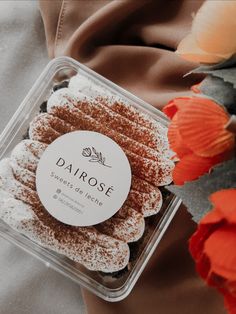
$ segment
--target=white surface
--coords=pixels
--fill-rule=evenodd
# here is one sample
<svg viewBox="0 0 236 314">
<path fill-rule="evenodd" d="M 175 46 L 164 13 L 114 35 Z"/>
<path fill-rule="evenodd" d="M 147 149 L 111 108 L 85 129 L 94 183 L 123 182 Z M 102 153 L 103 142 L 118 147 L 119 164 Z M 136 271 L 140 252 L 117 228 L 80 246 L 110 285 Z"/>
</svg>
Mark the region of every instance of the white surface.
<svg viewBox="0 0 236 314">
<path fill-rule="evenodd" d="M 40 73 L 48 61 L 47 53 L 45 44 L 44 31 L 38 7 L 37 1 L 14 1 L 0 1 L 0 88 L 1 92 L 0 103 L 0 132 L 4 127 L 17 108 L 24 97 L 31 87 L 34 81 Z"/>
<path fill-rule="evenodd" d="M 0 88 L 1 92 L 0 103 L 0 132 L 1 132 L 40 73 L 48 61 L 43 26 L 38 8 L 38 1 L 19 1 L 0 1 Z M 0 238 L 0 314 L 80 314 L 84 313 L 84 308 L 80 288 L 70 280 L 55 272 L 20 249 Z"/>
</svg>

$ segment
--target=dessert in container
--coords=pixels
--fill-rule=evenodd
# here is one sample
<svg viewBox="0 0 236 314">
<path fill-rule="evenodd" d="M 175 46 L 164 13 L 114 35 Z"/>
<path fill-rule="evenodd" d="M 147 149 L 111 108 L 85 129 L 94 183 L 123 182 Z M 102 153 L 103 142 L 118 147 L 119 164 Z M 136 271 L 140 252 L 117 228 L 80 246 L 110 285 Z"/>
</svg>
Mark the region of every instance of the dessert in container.
<svg viewBox="0 0 236 314">
<path fill-rule="evenodd" d="M 173 165 L 166 135 L 168 122 L 164 115 L 153 107 L 73 59 L 66 57 L 60 57 L 50 62 L 34 85 L 1 135 L 0 140 L 0 235 L 40 259 L 46 264 L 94 293 L 107 301 L 120 301 L 128 295 L 134 286 L 173 218 L 181 201 L 165 190 L 165 185 L 170 184 Z M 82 136 L 84 131 L 98 137 L 97 144 L 103 135 L 105 141 L 112 139 L 111 148 L 121 150 L 120 160 L 124 157 L 124 163 L 130 170 L 130 178 L 126 177 L 127 170 L 121 175 L 122 185 L 129 187 L 120 207 L 106 218 L 91 224 L 77 225 L 54 216 L 41 198 L 38 180 L 40 168 L 42 186 L 47 186 L 46 174 L 41 171 L 41 166 L 51 148 L 67 136 Z M 107 170 L 112 167 L 99 150 L 82 141 L 81 145 L 82 157 L 86 162 L 90 161 L 89 170 L 98 165 Z M 97 183 L 97 178 L 91 177 L 89 183 L 92 187 L 97 185 L 98 191 L 103 191 L 106 183 Z M 56 176 L 58 183 L 73 187 L 72 183 Z M 61 156 L 57 162 L 57 166 L 63 168 L 66 161 Z M 83 172 L 79 177 L 84 185 L 87 179 L 87 173 Z M 65 194 L 67 204 L 77 203 Z M 108 187 L 106 193 L 110 195 L 114 189 Z M 72 173 L 77 175 L 82 170 L 78 168 Z M 66 169 L 71 173 L 72 162 Z M 62 195 L 61 188 L 56 191 Z M 59 215 L 59 208 L 54 215 Z M 131 186 L 126 184 L 129 179 Z"/>
</svg>

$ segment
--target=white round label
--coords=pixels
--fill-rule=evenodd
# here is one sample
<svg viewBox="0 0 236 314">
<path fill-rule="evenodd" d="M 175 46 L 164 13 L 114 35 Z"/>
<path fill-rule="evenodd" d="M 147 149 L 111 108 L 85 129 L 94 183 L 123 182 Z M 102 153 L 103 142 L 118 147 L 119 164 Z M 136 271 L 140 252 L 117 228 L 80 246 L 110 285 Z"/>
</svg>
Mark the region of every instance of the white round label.
<svg viewBox="0 0 236 314">
<path fill-rule="evenodd" d="M 125 154 L 119 145 L 110 138 L 99 133 L 87 131 L 75 131 L 64 135 L 58 138 L 48 146 L 40 159 L 37 169 L 36 176 L 36 186 L 39 197 L 42 203 L 48 212 L 58 220 L 66 224 L 77 226 L 91 226 L 107 220 L 119 210 L 127 198 L 130 189 L 131 181 L 131 171 L 129 162 Z"/>
</svg>

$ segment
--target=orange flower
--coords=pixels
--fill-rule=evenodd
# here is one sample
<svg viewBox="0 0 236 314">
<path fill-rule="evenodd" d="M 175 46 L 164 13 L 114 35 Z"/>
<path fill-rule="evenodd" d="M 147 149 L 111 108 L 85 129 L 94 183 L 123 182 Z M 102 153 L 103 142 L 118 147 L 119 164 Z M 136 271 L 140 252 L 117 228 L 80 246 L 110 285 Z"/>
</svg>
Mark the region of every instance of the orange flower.
<svg viewBox="0 0 236 314">
<path fill-rule="evenodd" d="M 176 153 L 179 160 L 173 172 L 173 179 L 175 184 L 182 185 L 186 181 L 190 181 L 195 179 L 207 172 L 215 165 L 227 159 L 234 145 L 235 140 L 233 134 L 225 129 L 225 126 L 228 122 L 230 117 L 224 109 L 212 100 L 206 98 L 192 97 L 193 98 L 184 97 L 182 98 L 176 98 L 168 103 L 163 110 L 171 120 L 168 132 L 168 137 L 171 149 Z"/>
<path fill-rule="evenodd" d="M 191 86 L 191 91 L 195 93 L 196 94 L 200 94 L 201 92 L 199 88 L 202 82 L 200 82 L 196 84 Z"/>
<path fill-rule="evenodd" d="M 236 314 L 236 189 L 228 189 L 219 191 L 211 195 L 210 199 L 214 206 L 214 209 L 203 218 L 200 223 L 197 230 L 190 240 L 190 251 L 196 263 L 197 270 L 203 279 L 206 280 L 209 285 L 217 288 L 225 297 L 225 304 L 231 314 Z"/>
<path fill-rule="evenodd" d="M 191 33 L 184 38 L 180 43 L 176 52 L 189 61 L 205 63 L 217 63 L 225 60 L 232 56 L 236 51 L 236 38 L 235 34 L 236 30 L 236 23 L 235 19 L 236 13 L 236 1 L 228 0 L 222 1 L 206 1 L 197 13 L 193 22 Z"/>
</svg>

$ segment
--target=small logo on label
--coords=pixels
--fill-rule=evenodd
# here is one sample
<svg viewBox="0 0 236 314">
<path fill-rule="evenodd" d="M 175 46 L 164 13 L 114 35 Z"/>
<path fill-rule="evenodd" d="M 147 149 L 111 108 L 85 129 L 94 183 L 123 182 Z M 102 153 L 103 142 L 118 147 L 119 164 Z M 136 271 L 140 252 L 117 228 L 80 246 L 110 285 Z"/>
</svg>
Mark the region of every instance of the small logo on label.
<svg viewBox="0 0 236 314">
<path fill-rule="evenodd" d="M 123 205 L 127 198 L 131 184 L 131 171 L 129 162 L 124 152 L 116 142 L 104 135 L 96 132 L 86 131 L 74 131 L 63 135 L 59 137 L 48 146 L 40 158 L 36 173 L 36 184 L 37 190 L 40 200 L 47 211 L 55 218 L 63 223 L 74 226 L 91 226 L 102 222 L 113 216 Z"/>
<path fill-rule="evenodd" d="M 106 158 L 103 156 L 101 152 L 97 152 L 97 151 L 94 147 L 90 148 L 91 147 L 87 147 L 83 149 L 82 154 L 85 157 L 91 158 L 89 160 L 89 162 L 97 162 L 102 165 L 106 167 L 113 168 L 105 163 Z"/>
</svg>

